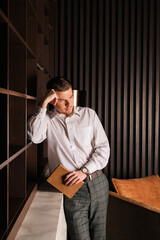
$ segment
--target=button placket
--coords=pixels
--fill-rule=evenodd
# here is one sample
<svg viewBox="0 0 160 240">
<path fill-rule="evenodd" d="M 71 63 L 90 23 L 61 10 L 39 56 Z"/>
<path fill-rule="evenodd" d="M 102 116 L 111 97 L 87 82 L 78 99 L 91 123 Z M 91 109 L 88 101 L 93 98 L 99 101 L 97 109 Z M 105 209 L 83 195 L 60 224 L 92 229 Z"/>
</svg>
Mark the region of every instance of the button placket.
<svg viewBox="0 0 160 240">
<path fill-rule="evenodd" d="M 76 147 L 74 143 L 74 139 L 72 127 L 70 122 L 69 124 L 69 120 L 66 119 L 66 124 L 67 128 L 68 136 L 70 142 L 70 146 L 73 152 L 74 151 L 76 150 Z"/>
<path fill-rule="evenodd" d="M 79 167 L 80 169 L 81 164 L 80 166 L 80 162 L 77 162 L 76 159 L 77 159 L 76 154 L 76 146 L 74 142 L 73 127 L 68 118 L 67 120 L 66 118 L 65 123 L 66 121 L 66 126 L 68 134 L 68 136 L 70 143 L 70 147 L 73 155 L 73 159 L 78 169 Z"/>
</svg>

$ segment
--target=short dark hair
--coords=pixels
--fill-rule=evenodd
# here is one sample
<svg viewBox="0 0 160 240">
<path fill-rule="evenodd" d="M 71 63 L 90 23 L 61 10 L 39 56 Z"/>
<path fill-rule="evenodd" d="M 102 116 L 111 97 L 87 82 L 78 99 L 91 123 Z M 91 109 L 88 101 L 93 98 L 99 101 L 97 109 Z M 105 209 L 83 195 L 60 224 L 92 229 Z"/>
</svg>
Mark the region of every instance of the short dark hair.
<svg viewBox="0 0 160 240">
<path fill-rule="evenodd" d="M 46 86 L 47 90 L 54 89 L 56 91 L 61 91 L 59 92 L 65 91 L 71 88 L 72 86 L 69 80 L 68 80 L 63 76 L 57 76 L 49 80 Z"/>
</svg>

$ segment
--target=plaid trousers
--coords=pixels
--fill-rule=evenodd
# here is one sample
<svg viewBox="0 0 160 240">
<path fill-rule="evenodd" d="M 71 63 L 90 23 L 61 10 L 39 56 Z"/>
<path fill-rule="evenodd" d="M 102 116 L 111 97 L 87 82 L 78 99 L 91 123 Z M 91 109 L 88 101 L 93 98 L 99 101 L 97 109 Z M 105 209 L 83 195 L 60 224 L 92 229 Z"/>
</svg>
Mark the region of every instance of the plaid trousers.
<svg viewBox="0 0 160 240">
<path fill-rule="evenodd" d="M 108 198 L 109 188 L 108 181 L 105 175 L 103 174 L 98 177 L 90 181 L 84 183 L 83 185 L 74 196 L 70 199 L 64 195 L 64 211 L 68 229 L 70 240 L 106 240 L 106 226 L 107 214 Z"/>
</svg>

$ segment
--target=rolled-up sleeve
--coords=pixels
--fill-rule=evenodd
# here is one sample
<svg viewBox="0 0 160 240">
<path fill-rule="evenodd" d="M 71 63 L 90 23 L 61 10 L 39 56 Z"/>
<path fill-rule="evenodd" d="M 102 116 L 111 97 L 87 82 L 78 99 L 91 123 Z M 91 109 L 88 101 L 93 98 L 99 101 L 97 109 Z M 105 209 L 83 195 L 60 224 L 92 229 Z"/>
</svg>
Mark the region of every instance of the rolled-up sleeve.
<svg viewBox="0 0 160 240">
<path fill-rule="evenodd" d="M 46 117 L 46 113 L 47 109 L 45 108 L 41 108 L 39 106 L 35 114 L 28 120 L 28 124 L 27 129 L 28 137 L 32 142 L 36 143 L 40 143 L 45 139 L 46 139 L 47 124 Z"/>
<path fill-rule="evenodd" d="M 97 170 L 101 170 L 102 169 L 108 164 L 110 153 L 110 148 L 109 144 L 108 139 L 101 123 L 96 113 L 95 113 L 94 117 L 93 126 L 94 131 L 93 146 L 94 149 L 92 154 L 89 160 L 85 165 L 85 166 L 90 172 L 91 173 Z"/>
</svg>

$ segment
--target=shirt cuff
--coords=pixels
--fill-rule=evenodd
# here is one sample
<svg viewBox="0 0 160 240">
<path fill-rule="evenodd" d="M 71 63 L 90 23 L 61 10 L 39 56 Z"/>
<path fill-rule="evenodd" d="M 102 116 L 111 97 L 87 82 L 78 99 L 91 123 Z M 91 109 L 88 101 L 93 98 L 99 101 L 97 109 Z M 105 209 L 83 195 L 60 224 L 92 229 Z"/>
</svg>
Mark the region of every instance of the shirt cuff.
<svg viewBox="0 0 160 240">
<path fill-rule="evenodd" d="M 97 167 L 95 163 L 94 162 L 90 162 L 90 160 L 87 164 L 86 163 L 84 167 L 86 167 L 89 171 L 91 173 L 95 172 L 97 169 Z"/>
</svg>

